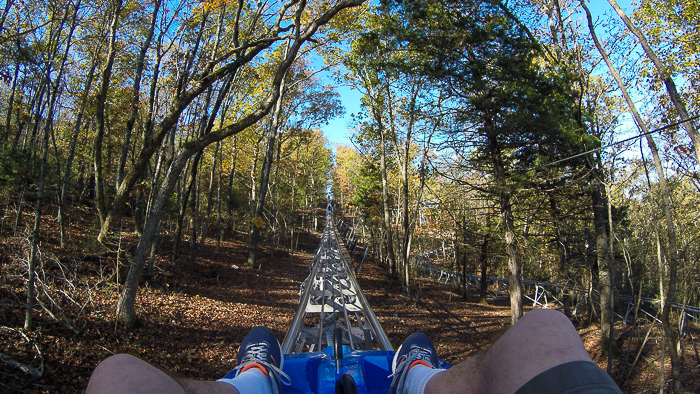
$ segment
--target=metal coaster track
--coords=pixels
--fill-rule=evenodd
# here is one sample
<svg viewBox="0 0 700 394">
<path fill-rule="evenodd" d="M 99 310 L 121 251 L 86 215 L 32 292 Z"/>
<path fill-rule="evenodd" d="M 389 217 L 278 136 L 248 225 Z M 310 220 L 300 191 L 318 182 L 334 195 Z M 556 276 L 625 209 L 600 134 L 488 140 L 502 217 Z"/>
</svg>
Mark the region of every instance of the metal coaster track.
<svg viewBox="0 0 700 394">
<path fill-rule="evenodd" d="M 563 303 L 549 290 L 556 290 L 560 292 L 564 289 L 571 291 L 579 296 L 585 304 L 590 292 L 586 288 L 545 281 L 527 280 L 522 279 L 520 284 L 534 290 L 534 295 L 524 293 L 524 297 L 533 302 L 532 307 L 539 305 L 544 307 L 549 303 L 549 299 L 561 305 Z M 430 259 L 439 255 L 443 249 L 434 249 L 414 258 L 413 263 L 414 264 L 446 284 L 451 282 L 456 286 L 462 275 L 461 273 L 440 268 L 430 263 Z M 626 304 L 626 312 L 624 317 L 615 312 L 614 315 L 628 324 L 630 315 L 635 310 L 637 303 L 651 309 L 659 310 L 662 304 L 661 300 L 647 297 L 641 297 L 616 294 L 613 296 L 618 304 Z M 689 319 L 700 321 L 700 307 L 673 302 L 672 307 L 682 315 L 681 326 L 682 328 Z M 486 290 L 495 299 L 503 292 L 508 292 L 509 278 L 487 277 L 487 283 L 496 283 L 496 293 Z M 481 289 L 481 276 L 467 274 L 465 276 L 467 288 Z M 648 317 L 660 323 L 658 317 L 640 307 L 639 311 Z M 592 302 L 599 303 L 595 297 Z M 599 297 L 598 292 L 592 294 Z M 576 314 L 576 308 L 572 313 Z"/>
<path fill-rule="evenodd" d="M 323 232 L 319 246 L 310 265 L 311 273 L 301 285 L 299 306 L 289 329 L 282 344 L 282 349 L 285 354 L 293 354 L 320 351 L 329 346 L 334 345 L 338 347 L 345 346 L 351 351 L 358 350 L 371 350 L 392 351 L 393 347 L 368 303 L 354 275 L 349 254 L 340 240 L 333 221 L 332 211 L 329 206 L 326 216 L 326 226 Z"/>
<path fill-rule="evenodd" d="M 333 221 L 332 211 L 329 204 L 326 216 L 326 225 L 313 260 L 309 265 L 311 273 L 301 285 L 299 305 L 281 346 L 284 356 L 282 369 L 291 379 L 290 385 L 282 385 L 282 393 L 310 393 L 383 394 L 390 390 L 392 363 L 395 352 L 357 282 L 348 252 L 340 240 Z"/>
</svg>

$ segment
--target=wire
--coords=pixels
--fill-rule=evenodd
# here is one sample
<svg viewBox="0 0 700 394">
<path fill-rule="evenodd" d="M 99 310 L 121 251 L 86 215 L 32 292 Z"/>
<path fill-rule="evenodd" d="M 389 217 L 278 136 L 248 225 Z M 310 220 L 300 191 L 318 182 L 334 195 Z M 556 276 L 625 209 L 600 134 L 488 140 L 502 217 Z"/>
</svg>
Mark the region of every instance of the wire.
<svg viewBox="0 0 700 394">
<path fill-rule="evenodd" d="M 613 142 L 607 145 L 596 148 L 580 153 L 552 162 L 543 164 L 532 169 L 542 168 L 550 166 L 595 152 L 598 151 L 603 150 L 615 145 L 621 144 L 638 139 L 647 135 L 655 134 L 659 132 L 679 125 L 684 123 L 693 121 L 699 119 L 700 115 L 696 115 L 685 120 L 678 121 L 650 131 L 619 141 Z"/>
<path fill-rule="evenodd" d="M 657 133 L 679 125 L 688 122 L 700 119 L 700 115 L 696 115 L 687 119 L 665 125 L 665 126 L 618 141 L 609 143 L 609 144 L 563 158 L 552 162 L 546 163 L 533 167 L 510 172 L 507 177 L 510 178 L 528 173 L 529 171 L 533 171 L 551 166 L 599 151 L 606 149 L 610 147 L 639 139 L 645 136 Z M 439 170 L 431 160 L 430 163 L 432 169 L 443 177 L 463 185 L 470 185 L 476 189 L 482 189 L 493 184 L 493 181 L 489 181 L 479 184 L 478 187 L 469 183 L 450 176 Z"/>
</svg>

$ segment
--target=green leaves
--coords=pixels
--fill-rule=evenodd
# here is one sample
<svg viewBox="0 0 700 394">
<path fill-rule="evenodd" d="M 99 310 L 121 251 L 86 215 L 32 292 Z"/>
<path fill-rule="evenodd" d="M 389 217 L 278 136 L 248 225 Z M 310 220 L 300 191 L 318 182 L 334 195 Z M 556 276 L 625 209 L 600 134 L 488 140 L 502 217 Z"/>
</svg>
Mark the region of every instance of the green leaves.
<svg viewBox="0 0 700 394">
<path fill-rule="evenodd" d="M 13 196 L 20 188 L 27 178 L 31 178 L 32 174 L 31 169 L 37 167 L 38 160 L 30 155 L 29 151 L 21 150 L 11 150 L 8 146 L 0 145 L 0 188 L 2 195 Z"/>
<path fill-rule="evenodd" d="M 359 207 L 366 220 L 378 219 L 382 209 L 382 199 L 381 194 L 382 190 L 381 179 L 381 173 L 379 168 L 375 163 L 369 162 L 365 162 L 360 168 L 359 175 L 353 179 L 356 190 L 355 196 L 349 202 L 349 204 Z"/>
</svg>

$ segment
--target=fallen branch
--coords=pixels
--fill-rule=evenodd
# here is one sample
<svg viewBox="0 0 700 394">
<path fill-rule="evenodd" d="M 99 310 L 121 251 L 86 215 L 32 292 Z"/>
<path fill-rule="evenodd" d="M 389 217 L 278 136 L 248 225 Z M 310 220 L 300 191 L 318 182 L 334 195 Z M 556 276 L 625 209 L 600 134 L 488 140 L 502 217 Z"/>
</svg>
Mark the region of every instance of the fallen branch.
<svg viewBox="0 0 700 394">
<path fill-rule="evenodd" d="M 33 377 L 37 378 L 42 376 L 42 372 L 32 367 L 22 363 L 14 360 L 8 356 L 3 353 L 0 353 L 0 361 L 22 371 L 23 372 L 28 374 Z"/>
<path fill-rule="evenodd" d="M 4 326 L 0 326 L 1 329 L 19 334 L 30 344 L 35 348 L 40 360 L 40 364 L 38 368 L 35 368 L 20 362 L 14 360 L 3 353 L 0 353 L 0 361 L 1 361 L 26 373 L 36 378 L 41 377 L 43 374 L 45 364 L 43 354 L 34 340 L 30 338 L 23 332 L 14 328 Z"/>
<path fill-rule="evenodd" d="M 79 255 L 68 257 L 63 258 L 59 260 L 62 263 L 72 263 L 86 261 L 98 261 L 104 258 L 110 257 L 114 252 L 105 252 L 105 253 L 89 255 Z"/>
<path fill-rule="evenodd" d="M 36 300 L 45 311 L 56 321 L 63 321 L 67 328 L 71 330 L 74 334 L 78 335 L 80 333 L 71 323 L 63 311 L 63 309 L 51 296 L 47 290 L 47 285 L 37 277 L 36 280 L 41 285 L 40 287 L 44 295 L 57 310 L 60 315 L 60 319 L 41 301 L 40 297 L 36 296 Z"/>
<path fill-rule="evenodd" d="M 625 377 L 625 380 L 629 379 L 639 359 L 648 340 L 651 332 L 654 326 L 656 320 L 652 320 L 651 324 L 640 347 L 639 348 L 635 357 L 634 361 L 630 367 Z"/>
</svg>

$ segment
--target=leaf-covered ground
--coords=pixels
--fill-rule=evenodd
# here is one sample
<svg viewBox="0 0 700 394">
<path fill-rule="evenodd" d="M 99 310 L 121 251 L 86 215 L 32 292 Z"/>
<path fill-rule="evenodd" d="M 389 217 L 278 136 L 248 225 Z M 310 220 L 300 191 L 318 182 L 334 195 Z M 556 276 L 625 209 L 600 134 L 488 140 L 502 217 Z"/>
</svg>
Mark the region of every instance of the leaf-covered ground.
<svg viewBox="0 0 700 394">
<path fill-rule="evenodd" d="M 138 314 L 142 322 L 141 328 L 127 329 L 113 325 L 113 316 L 120 288 L 115 268 L 119 263 L 115 254 L 85 260 L 68 258 L 95 246 L 78 219 L 70 229 L 71 246 L 65 251 L 59 248 L 53 220 L 47 219 L 42 233 L 43 267 L 39 276 L 48 291 L 39 295 L 54 317 L 37 305 L 35 330 L 26 333 L 12 329 L 23 326 L 25 296 L 23 274 L 26 243 L 23 237 L 2 233 L 0 282 L 0 353 L 4 354 L 0 367 L 0 392 L 79 392 L 85 388 L 91 372 L 100 361 L 114 353 L 129 353 L 188 378 L 217 379 L 233 368 L 240 341 L 253 326 L 266 325 L 282 340 L 296 309 L 300 284 L 307 275 L 307 266 L 318 241 L 317 234 L 300 234 L 299 247 L 307 252 L 276 251 L 272 256 L 268 249 L 262 253 L 263 270 L 246 268 L 247 244 L 244 239 L 226 238 L 219 248 L 209 243 L 203 254 L 191 263 L 187 257 L 185 244 L 180 255 L 170 254 L 171 243 L 165 241 L 156 263 L 155 276 L 143 282 L 138 297 Z M 427 277 L 418 277 L 413 285 L 418 299 L 410 302 L 396 281 L 387 277 L 385 269 L 370 261 L 365 263 L 357 278 L 394 347 L 413 331 L 424 331 L 434 342 L 441 357 L 453 365 L 483 350 L 507 329 L 510 319 L 507 298 L 489 299 L 489 305 L 478 305 L 478 294 L 470 294 L 466 301 L 444 284 Z M 653 327 L 634 369 L 628 372 L 648 328 L 649 324 L 637 326 L 618 326 L 621 355 L 614 363 L 613 375 L 626 393 L 658 390 L 661 345 L 658 327 Z M 697 339 L 700 331 L 695 326 L 683 340 L 684 388 L 687 392 L 700 392 Z M 599 329 L 583 320 L 575 322 L 589 350 L 602 367 L 607 361 L 599 357 Z M 35 378 L 8 363 L 7 358 L 35 369 L 45 365 L 42 377 Z M 57 308 L 50 306 L 49 295 L 61 306 L 71 329 L 64 321 Z M 135 239 L 122 239 L 124 247 L 132 247 Z M 667 361 L 666 378 L 671 373 Z M 363 256 L 354 256 L 357 263 Z"/>
</svg>

